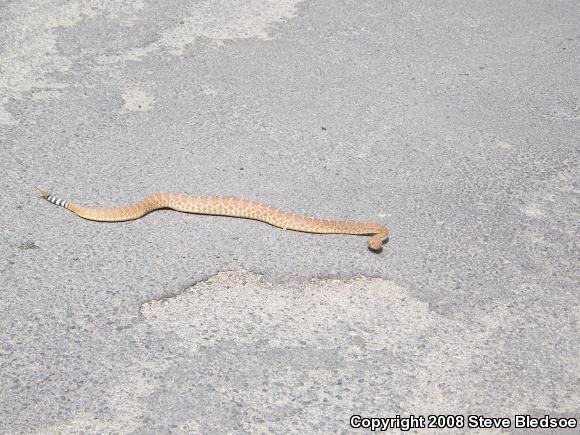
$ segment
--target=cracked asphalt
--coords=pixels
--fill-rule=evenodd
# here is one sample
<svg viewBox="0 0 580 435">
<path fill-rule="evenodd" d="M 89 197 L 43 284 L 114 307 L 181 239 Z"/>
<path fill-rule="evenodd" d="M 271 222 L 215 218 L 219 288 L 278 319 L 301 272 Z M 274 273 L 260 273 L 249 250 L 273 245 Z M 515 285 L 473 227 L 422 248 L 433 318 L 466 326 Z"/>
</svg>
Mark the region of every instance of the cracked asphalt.
<svg viewBox="0 0 580 435">
<path fill-rule="evenodd" d="M 351 427 L 351 416 L 379 417 L 444 415 L 506 417 L 512 426 L 502 429 L 448 427 L 447 433 L 544 433 L 514 428 L 514 416 L 580 418 L 578 264 L 580 96 L 580 11 L 577 1 L 443 1 L 439 2 L 291 0 L 195 1 L 0 0 L 0 170 L 2 209 L 0 220 L 0 433 L 363 433 L 369 430 Z M 96 206 L 125 205 L 155 191 L 244 197 L 294 212 L 324 218 L 378 222 L 389 226 L 391 239 L 379 256 L 367 251 L 365 236 L 300 234 L 248 220 L 157 211 L 137 221 L 110 224 L 86 221 L 44 200 L 34 188 L 38 183 L 65 200 Z"/>
</svg>

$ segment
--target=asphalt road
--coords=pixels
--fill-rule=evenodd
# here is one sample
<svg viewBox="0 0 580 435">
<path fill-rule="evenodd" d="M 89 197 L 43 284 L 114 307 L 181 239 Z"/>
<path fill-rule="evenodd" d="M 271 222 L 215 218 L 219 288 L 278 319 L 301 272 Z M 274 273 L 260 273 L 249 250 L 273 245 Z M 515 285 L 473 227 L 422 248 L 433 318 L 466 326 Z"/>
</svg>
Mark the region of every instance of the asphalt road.
<svg viewBox="0 0 580 435">
<path fill-rule="evenodd" d="M 580 418 L 578 141 L 580 137 L 580 9 L 577 1 L 335 1 L 325 0 L 169 1 L 0 0 L 0 170 L 2 209 L 0 219 L 0 433 L 365 433 L 351 426 L 351 416 L 376 417 L 452 415 L 447 433 L 516 433 L 515 416 Z M 159 211 L 133 222 L 106 224 L 86 221 L 44 200 L 34 188 L 38 183 L 63 198 L 86 205 L 121 206 L 155 191 L 238 196 L 311 216 L 379 222 L 388 225 L 392 235 L 382 254 L 370 253 L 362 236 L 306 234 L 281 230 L 256 221 Z M 500 429 L 468 428 L 469 415 L 503 418 L 511 427 Z M 432 433 L 419 426 L 410 433 Z"/>
</svg>

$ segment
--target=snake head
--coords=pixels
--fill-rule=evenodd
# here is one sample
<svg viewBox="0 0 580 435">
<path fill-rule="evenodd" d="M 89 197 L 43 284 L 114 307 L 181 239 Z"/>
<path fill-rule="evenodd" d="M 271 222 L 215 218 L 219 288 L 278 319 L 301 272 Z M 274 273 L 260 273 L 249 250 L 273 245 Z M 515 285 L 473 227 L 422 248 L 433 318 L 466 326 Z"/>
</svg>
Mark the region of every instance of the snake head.
<svg viewBox="0 0 580 435">
<path fill-rule="evenodd" d="M 374 238 L 368 240 L 368 249 L 375 253 L 380 253 L 383 249 L 383 240 L 382 240 Z"/>
</svg>

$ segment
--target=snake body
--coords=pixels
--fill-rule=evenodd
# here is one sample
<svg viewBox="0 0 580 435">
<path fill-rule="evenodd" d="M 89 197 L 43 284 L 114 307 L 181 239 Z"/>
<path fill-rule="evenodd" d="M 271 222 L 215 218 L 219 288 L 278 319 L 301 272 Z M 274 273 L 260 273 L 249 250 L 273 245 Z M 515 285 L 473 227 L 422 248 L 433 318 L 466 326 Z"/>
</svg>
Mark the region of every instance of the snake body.
<svg viewBox="0 0 580 435">
<path fill-rule="evenodd" d="M 368 241 L 368 248 L 375 252 L 381 252 L 383 244 L 388 240 L 388 231 L 386 227 L 380 224 L 318 219 L 289 213 L 266 204 L 234 197 L 198 196 L 163 192 L 153 194 L 126 207 L 102 208 L 84 207 L 55 197 L 42 188 L 37 186 L 43 197 L 52 203 L 64 207 L 82 218 L 95 221 L 108 222 L 128 221 L 138 219 L 150 212 L 159 209 L 171 209 L 182 212 L 209 215 L 218 215 L 251 219 L 265 222 L 279 228 L 309 233 L 334 234 L 373 235 Z"/>
</svg>

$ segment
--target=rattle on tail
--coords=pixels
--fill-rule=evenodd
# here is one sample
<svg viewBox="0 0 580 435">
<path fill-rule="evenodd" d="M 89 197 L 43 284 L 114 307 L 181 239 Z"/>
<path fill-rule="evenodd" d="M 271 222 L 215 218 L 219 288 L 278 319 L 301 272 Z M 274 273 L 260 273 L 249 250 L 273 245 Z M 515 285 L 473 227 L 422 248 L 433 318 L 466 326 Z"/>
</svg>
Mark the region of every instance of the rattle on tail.
<svg viewBox="0 0 580 435">
<path fill-rule="evenodd" d="M 283 229 L 312 233 L 333 234 L 371 235 L 368 244 L 369 249 L 377 253 L 382 251 L 383 245 L 388 239 L 388 231 L 385 226 L 373 223 L 363 223 L 348 221 L 325 220 L 292 214 L 262 203 L 234 197 L 195 196 L 171 193 L 155 193 L 127 207 L 105 208 L 98 208 L 84 207 L 55 197 L 41 187 L 37 186 L 42 196 L 52 203 L 65 208 L 85 219 L 104 222 L 117 222 L 137 219 L 154 210 L 166 208 L 189 213 L 227 216 L 251 219 L 261 221 Z"/>
</svg>

